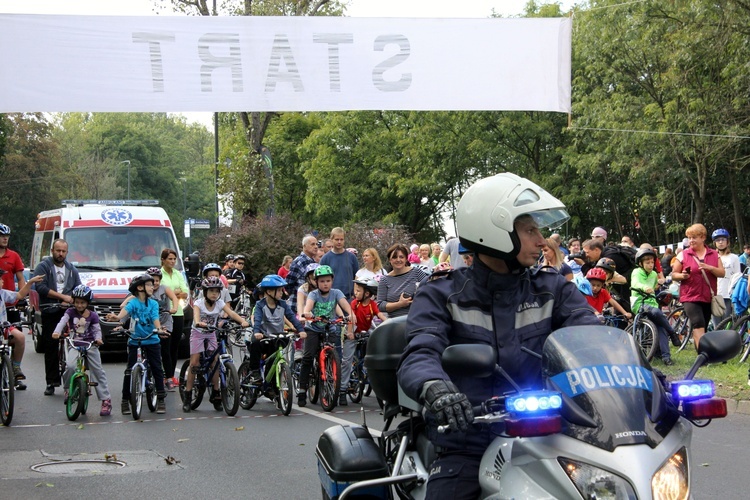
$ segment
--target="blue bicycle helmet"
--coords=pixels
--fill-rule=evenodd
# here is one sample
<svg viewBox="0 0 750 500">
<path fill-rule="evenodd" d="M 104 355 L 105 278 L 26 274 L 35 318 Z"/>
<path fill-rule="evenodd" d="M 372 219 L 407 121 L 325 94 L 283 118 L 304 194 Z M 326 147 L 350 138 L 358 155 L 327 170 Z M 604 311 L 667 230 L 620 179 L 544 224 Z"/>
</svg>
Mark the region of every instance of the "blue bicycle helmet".
<svg viewBox="0 0 750 500">
<path fill-rule="evenodd" d="M 221 275 L 222 269 L 218 264 L 214 263 L 209 263 L 204 266 L 204 267 L 202 271 L 202 275 L 205 279 L 207 272 L 208 272 L 212 270 L 218 271 Z"/>
<path fill-rule="evenodd" d="M 718 238 L 725 238 L 728 240 L 730 239 L 730 235 L 729 231 L 723 228 L 719 228 L 714 231 L 711 236 L 711 240 L 715 240 Z"/>
<path fill-rule="evenodd" d="M 71 294 L 72 298 L 80 298 L 85 300 L 90 303 L 93 299 L 93 292 L 88 286 L 84 285 L 77 285 L 73 290 Z"/>
<path fill-rule="evenodd" d="M 287 281 L 275 273 L 270 275 L 266 275 L 260 282 L 259 287 L 263 290 L 284 287 L 287 285 Z"/>
<path fill-rule="evenodd" d="M 4 224 L 0 223 L 0 236 L 8 236 L 11 234 L 11 230 L 10 227 Z"/>
</svg>

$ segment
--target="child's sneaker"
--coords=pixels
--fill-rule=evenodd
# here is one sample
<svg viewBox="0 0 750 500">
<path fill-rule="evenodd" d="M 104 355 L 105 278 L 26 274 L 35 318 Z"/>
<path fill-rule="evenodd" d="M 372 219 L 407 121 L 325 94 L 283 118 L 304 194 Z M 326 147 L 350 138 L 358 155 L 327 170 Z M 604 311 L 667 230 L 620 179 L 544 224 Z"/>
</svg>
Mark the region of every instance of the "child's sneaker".
<svg viewBox="0 0 750 500">
<path fill-rule="evenodd" d="M 165 399 L 163 398 L 158 398 L 157 400 L 156 413 L 159 414 L 163 414 L 166 412 Z"/>
<path fill-rule="evenodd" d="M 64 391 L 64 399 L 63 404 L 66 405 L 67 405 L 68 400 L 69 396 L 68 390 L 66 388 Z"/>
<path fill-rule="evenodd" d="M 211 396 L 210 401 L 213 405 L 215 410 L 219 411 L 223 410 L 223 406 L 222 402 L 221 391 L 218 389 L 214 389 L 212 392 Z"/>
<path fill-rule="evenodd" d="M 306 393 L 304 392 L 299 392 L 297 396 L 297 403 L 299 407 L 305 407 L 306 405 Z M 750 385 L 750 380 L 749 383 Z"/>
<path fill-rule="evenodd" d="M 346 392 L 340 392 L 339 403 L 340 406 L 346 406 L 348 405 L 347 396 Z"/>
<path fill-rule="evenodd" d="M 122 400 L 121 406 L 121 410 L 123 415 L 130 415 L 131 413 L 130 404 L 129 406 L 129 401 L 125 400 Z"/>
<path fill-rule="evenodd" d="M 25 375 L 22 371 L 20 365 L 13 364 L 12 368 L 13 370 L 14 376 L 16 381 L 23 380 L 27 379 Z"/>
<path fill-rule="evenodd" d="M 175 390 L 175 386 L 172 378 L 167 378 L 165 381 L 165 386 L 166 390 L 172 392 Z"/>
<path fill-rule="evenodd" d="M 111 414 L 112 408 L 111 399 L 107 399 L 102 401 L 101 409 L 100 412 L 100 416 L 110 416 Z"/>
</svg>

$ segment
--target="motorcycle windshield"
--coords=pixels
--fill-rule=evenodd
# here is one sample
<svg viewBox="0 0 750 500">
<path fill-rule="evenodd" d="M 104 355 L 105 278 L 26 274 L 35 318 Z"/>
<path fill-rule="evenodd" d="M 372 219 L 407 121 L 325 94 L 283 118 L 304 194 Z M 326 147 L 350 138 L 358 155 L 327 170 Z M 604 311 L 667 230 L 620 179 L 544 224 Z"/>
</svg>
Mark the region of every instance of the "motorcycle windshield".
<svg viewBox="0 0 750 500">
<path fill-rule="evenodd" d="M 676 412 L 668 407 L 664 390 L 630 335 L 622 330 L 604 326 L 583 326 L 560 329 L 548 337 L 543 350 L 543 374 L 548 387 L 561 392 L 564 400 L 562 415 L 566 422 L 563 433 L 597 447 L 611 451 L 618 446 L 645 443 L 653 448 L 661 442 L 678 418 Z"/>
</svg>

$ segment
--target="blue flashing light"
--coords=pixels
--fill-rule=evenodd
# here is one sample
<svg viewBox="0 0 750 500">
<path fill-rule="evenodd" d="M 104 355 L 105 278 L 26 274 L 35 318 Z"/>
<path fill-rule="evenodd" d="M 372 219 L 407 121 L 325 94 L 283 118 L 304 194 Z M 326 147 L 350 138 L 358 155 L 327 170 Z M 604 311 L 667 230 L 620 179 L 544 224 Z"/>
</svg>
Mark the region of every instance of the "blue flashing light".
<svg viewBox="0 0 750 500">
<path fill-rule="evenodd" d="M 516 396 L 511 396 L 506 399 L 506 407 L 507 411 L 517 414 L 528 414 L 526 415 L 549 413 L 554 412 L 560 409 L 562 405 L 562 399 L 559 392 L 547 391 L 533 391 L 535 392 L 522 393 Z"/>
<path fill-rule="evenodd" d="M 684 401 L 710 398 L 715 395 L 715 391 L 714 382 L 710 380 L 685 380 L 672 382 L 672 394 L 675 399 Z"/>
</svg>

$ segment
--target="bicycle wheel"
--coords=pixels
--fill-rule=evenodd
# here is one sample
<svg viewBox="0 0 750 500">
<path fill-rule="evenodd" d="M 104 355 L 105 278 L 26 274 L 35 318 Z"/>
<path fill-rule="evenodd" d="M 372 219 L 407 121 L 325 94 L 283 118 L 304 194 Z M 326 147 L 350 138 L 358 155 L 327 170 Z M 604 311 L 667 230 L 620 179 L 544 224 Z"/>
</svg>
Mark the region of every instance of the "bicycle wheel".
<svg viewBox="0 0 750 500">
<path fill-rule="evenodd" d="M 655 325 L 649 320 L 645 318 L 640 318 L 637 324 L 633 328 L 633 337 L 646 358 L 650 362 L 653 358 L 658 346 L 658 332 Z"/>
<path fill-rule="evenodd" d="M 238 369 L 238 373 L 240 392 L 239 404 L 243 409 L 248 410 L 253 407 L 257 400 L 257 392 L 254 386 L 250 386 L 250 369 L 248 361 L 243 361 Z"/>
<path fill-rule="evenodd" d="M 279 385 L 278 390 L 279 406 L 284 416 L 288 416 L 290 414 L 292 407 L 294 392 L 292 371 L 288 363 L 282 361 L 277 365 Z"/>
<path fill-rule="evenodd" d="M 739 362 L 744 363 L 747 359 L 750 352 L 750 334 L 748 331 L 750 324 L 750 315 L 746 315 L 739 319 L 734 326 L 739 334 L 742 341 L 742 346 L 740 354 L 740 358 Z"/>
<path fill-rule="evenodd" d="M 193 385 L 192 392 L 192 396 L 191 409 L 197 409 L 201 402 L 205 391 L 205 387 L 200 387 L 199 379 L 199 375 L 196 375 Z M 190 368 L 190 362 L 188 358 L 182 365 L 179 376 L 179 393 L 182 401 L 184 402 L 185 398 L 185 390 L 187 379 L 187 375 Z"/>
<path fill-rule="evenodd" d="M 234 363 L 227 360 L 223 362 L 223 364 L 225 371 L 225 384 L 221 389 L 222 401 L 225 413 L 229 416 L 233 416 L 238 412 L 240 397 L 240 384 L 237 369 L 234 364 Z"/>
<path fill-rule="evenodd" d="M 365 377 L 361 362 L 356 355 L 353 359 L 353 364 L 349 384 L 348 393 L 352 402 L 357 403 L 361 401 L 365 391 Z"/>
<path fill-rule="evenodd" d="M 338 403 L 340 387 L 340 362 L 338 354 L 335 348 L 330 348 L 325 351 L 323 362 L 321 369 L 320 388 L 320 400 L 322 408 L 326 411 L 332 411 Z"/>
<path fill-rule="evenodd" d="M 155 384 L 155 380 L 152 372 L 148 369 L 148 377 L 146 383 L 146 399 L 149 410 L 152 412 L 156 411 L 157 401 L 157 393 Z"/>
<path fill-rule="evenodd" d="M 69 420 L 75 421 L 82 412 L 84 405 L 84 400 L 87 399 L 87 386 L 85 377 L 81 375 L 75 375 L 70 382 L 66 407 L 66 415 Z"/>
<path fill-rule="evenodd" d="M 143 397 L 144 395 L 141 389 L 144 375 L 142 366 L 138 365 L 135 365 L 132 370 L 131 375 L 130 398 L 131 408 L 133 419 L 136 420 L 140 419 L 142 410 Z"/>
<path fill-rule="evenodd" d="M 2 354 L 0 362 L 0 419 L 4 426 L 9 426 L 12 420 L 14 409 L 14 402 L 15 380 L 12 370 L 11 362 L 9 358 L 6 354 Z"/>
<path fill-rule="evenodd" d="M 319 395 L 320 383 L 320 368 L 316 356 L 313 360 L 308 383 L 308 398 L 311 404 L 317 403 Z"/>
</svg>

